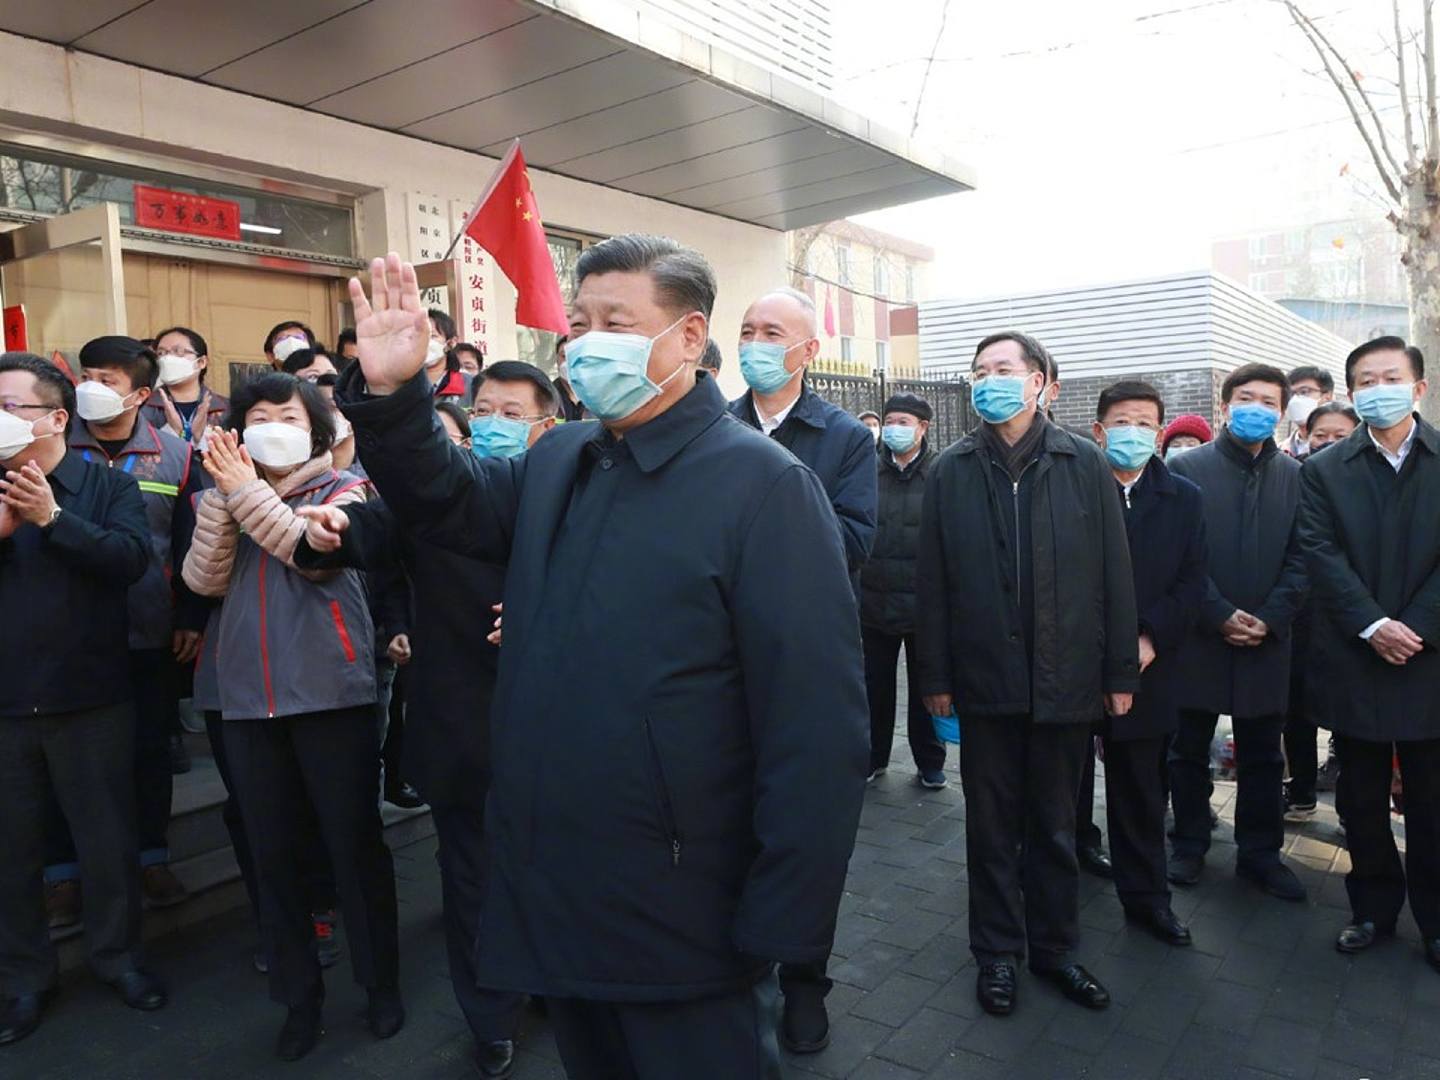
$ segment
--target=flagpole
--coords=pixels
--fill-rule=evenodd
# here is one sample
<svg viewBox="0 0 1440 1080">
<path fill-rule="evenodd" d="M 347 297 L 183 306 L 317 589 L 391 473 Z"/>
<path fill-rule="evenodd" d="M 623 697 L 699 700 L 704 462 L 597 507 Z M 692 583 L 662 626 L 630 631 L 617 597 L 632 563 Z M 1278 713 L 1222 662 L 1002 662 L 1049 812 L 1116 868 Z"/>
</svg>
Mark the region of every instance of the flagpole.
<svg viewBox="0 0 1440 1080">
<path fill-rule="evenodd" d="M 460 229 L 453 238 L 442 259 L 444 261 L 449 259 L 477 213 L 492 193 L 520 149 L 520 140 L 516 137 L 479 197 L 466 217 Z"/>
</svg>

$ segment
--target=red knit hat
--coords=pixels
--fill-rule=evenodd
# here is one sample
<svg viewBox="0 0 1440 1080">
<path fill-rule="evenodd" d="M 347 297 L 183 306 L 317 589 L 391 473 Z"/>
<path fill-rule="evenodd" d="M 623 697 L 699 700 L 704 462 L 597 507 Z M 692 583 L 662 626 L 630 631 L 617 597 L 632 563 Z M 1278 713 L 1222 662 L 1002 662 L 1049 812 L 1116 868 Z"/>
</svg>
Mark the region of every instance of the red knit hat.
<svg viewBox="0 0 1440 1080">
<path fill-rule="evenodd" d="M 1172 439 L 1178 436 L 1189 436 L 1199 439 L 1203 444 L 1212 441 L 1213 433 L 1208 421 L 1196 414 L 1185 414 L 1175 418 L 1164 430 L 1160 448 L 1162 454 L 1167 450 Z"/>
</svg>

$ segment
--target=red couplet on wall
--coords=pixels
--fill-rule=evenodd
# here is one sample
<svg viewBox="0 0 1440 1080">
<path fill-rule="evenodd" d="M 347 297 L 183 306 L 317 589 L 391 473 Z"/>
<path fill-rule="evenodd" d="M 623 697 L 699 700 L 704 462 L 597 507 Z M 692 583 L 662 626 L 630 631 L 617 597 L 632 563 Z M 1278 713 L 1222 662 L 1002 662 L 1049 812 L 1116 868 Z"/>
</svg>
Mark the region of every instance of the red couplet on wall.
<svg viewBox="0 0 1440 1080">
<path fill-rule="evenodd" d="M 28 330 L 25 310 L 23 305 L 16 305 L 3 308 L 3 336 L 5 351 L 28 351 Z"/>
<path fill-rule="evenodd" d="M 141 184 L 134 184 L 134 224 L 142 227 L 207 236 L 218 239 L 241 240 L 240 207 L 236 202 L 161 189 Z"/>
</svg>

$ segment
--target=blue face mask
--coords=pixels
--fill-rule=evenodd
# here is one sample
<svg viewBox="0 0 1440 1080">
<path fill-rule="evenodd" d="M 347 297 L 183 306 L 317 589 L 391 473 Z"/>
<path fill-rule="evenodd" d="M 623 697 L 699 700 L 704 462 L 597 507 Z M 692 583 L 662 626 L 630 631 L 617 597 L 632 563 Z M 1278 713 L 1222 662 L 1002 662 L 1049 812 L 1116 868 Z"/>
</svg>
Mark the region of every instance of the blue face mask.
<svg viewBox="0 0 1440 1080">
<path fill-rule="evenodd" d="M 932 716 L 931 721 L 937 737 L 943 742 L 958 745 L 960 741 L 960 732 L 958 718 L 953 707 L 951 711 L 947 716 Z"/>
<path fill-rule="evenodd" d="M 893 452 L 899 454 L 903 454 L 914 448 L 919 435 L 918 428 L 904 425 L 885 425 L 882 430 L 882 438 L 886 446 Z"/>
<path fill-rule="evenodd" d="M 1250 444 L 1262 442 L 1272 435 L 1280 417 L 1279 411 L 1269 406 L 1252 402 L 1246 402 L 1230 406 L 1228 425 L 1230 431 L 1240 443 Z"/>
<path fill-rule="evenodd" d="M 470 422 L 471 450 L 478 457 L 514 458 L 527 450 L 531 424 L 524 421 L 514 420 L 498 415 L 471 418 Z"/>
<path fill-rule="evenodd" d="M 1369 427 L 1379 430 L 1385 430 L 1400 423 L 1414 411 L 1414 383 L 1398 384 L 1381 384 L 1357 391 L 1353 396 L 1353 404 L 1356 412 Z"/>
<path fill-rule="evenodd" d="M 1026 407 L 1025 388 L 1027 377 L 992 375 L 972 382 L 972 402 L 977 412 L 988 423 L 1001 424 L 1020 414 Z"/>
<path fill-rule="evenodd" d="M 614 421 L 624 419 L 660 395 L 664 386 L 686 368 L 684 361 L 658 385 L 648 377 L 648 364 L 653 343 L 688 318 L 687 313 L 651 339 L 638 334 L 590 331 L 565 345 L 568 380 L 580 400 L 591 413 L 602 421 Z"/>
<path fill-rule="evenodd" d="M 808 339 L 787 347 L 783 343 L 755 341 L 741 342 L 738 353 L 742 376 L 751 389 L 762 394 L 774 393 L 784 387 L 803 370 L 803 366 L 792 372 L 786 369 L 785 358 L 789 351 L 808 343 Z"/>
<path fill-rule="evenodd" d="M 1171 462 L 1176 458 L 1196 448 L 1191 446 L 1171 446 L 1165 453 L 1164 457 L 1167 463 Z"/>
<path fill-rule="evenodd" d="M 1135 426 L 1118 426 L 1105 429 L 1105 455 L 1113 468 L 1128 472 L 1142 468 L 1154 454 L 1156 443 L 1156 433 L 1152 430 Z"/>
</svg>

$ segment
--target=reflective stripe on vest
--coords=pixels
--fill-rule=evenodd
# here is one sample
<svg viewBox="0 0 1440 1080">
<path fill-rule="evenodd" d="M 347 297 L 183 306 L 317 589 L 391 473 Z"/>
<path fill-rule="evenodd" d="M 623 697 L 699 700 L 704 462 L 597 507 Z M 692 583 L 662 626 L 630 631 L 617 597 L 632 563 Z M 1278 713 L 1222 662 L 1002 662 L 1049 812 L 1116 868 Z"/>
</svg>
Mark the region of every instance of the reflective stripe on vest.
<svg viewBox="0 0 1440 1080">
<path fill-rule="evenodd" d="M 140 480 L 137 483 L 141 491 L 167 496 L 176 497 L 179 493 L 179 486 L 158 481 Z"/>
</svg>

